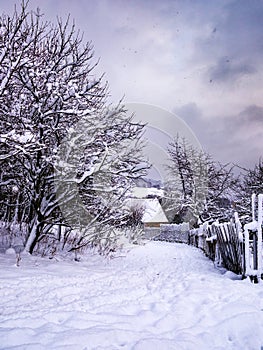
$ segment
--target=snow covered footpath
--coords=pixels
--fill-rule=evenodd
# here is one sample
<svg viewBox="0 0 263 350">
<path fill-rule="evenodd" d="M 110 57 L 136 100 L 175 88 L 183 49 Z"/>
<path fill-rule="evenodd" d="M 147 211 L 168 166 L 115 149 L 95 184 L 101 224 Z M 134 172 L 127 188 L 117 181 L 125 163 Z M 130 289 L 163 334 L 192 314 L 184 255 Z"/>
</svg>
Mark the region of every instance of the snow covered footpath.
<svg viewBox="0 0 263 350">
<path fill-rule="evenodd" d="M 214 268 L 213 264 L 196 248 L 184 245 L 161 242 L 150 242 L 145 245 L 130 249 L 126 254 L 121 254 L 110 260 L 92 254 L 83 262 L 59 261 L 23 256 L 20 267 L 16 267 L 14 256 L 0 254 L 0 349 L 23 349 L 30 350 L 41 349 L 82 350 L 99 349 L 168 350 L 241 349 L 258 350 L 263 349 L 263 283 L 255 285 L 246 280 L 242 281 L 229 272 L 225 273 Z"/>
</svg>

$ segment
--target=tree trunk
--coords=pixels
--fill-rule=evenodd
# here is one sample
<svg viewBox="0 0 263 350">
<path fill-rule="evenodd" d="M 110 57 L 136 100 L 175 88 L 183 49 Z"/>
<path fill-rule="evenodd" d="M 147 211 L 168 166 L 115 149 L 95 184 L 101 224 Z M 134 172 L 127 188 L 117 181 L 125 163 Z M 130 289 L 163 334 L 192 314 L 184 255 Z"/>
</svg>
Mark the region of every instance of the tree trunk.
<svg viewBox="0 0 263 350">
<path fill-rule="evenodd" d="M 29 235 L 26 241 L 25 250 L 25 251 L 30 253 L 31 254 L 33 253 L 34 249 L 42 231 L 42 226 L 40 221 L 38 217 L 34 218 L 34 222 L 31 227 Z"/>
</svg>

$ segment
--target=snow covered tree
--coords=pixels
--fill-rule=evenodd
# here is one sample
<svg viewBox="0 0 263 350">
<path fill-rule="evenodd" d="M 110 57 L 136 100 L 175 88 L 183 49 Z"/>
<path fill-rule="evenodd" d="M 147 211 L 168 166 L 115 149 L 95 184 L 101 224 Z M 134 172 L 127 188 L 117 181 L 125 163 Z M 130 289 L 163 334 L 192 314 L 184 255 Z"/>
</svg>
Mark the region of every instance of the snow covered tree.
<svg viewBox="0 0 263 350">
<path fill-rule="evenodd" d="M 23 192 L 19 204 L 26 202 L 26 219 L 28 230 L 25 240 L 26 250 L 32 253 L 37 243 L 52 234 L 54 225 L 65 224 L 82 232 L 78 232 L 79 239 L 74 248 L 93 243 L 97 246 L 103 238 L 109 241 L 110 227 L 120 221 L 123 216 L 121 206 L 124 196 L 133 179 L 145 173 L 142 163 L 140 136 L 144 125 L 134 123 L 120 104 L 115 108 L 107 108 L 107 85 L 102 83 L 102 78 L 95 79 L 93 72 L 96 65 L 93 61 L 93 49 L 90 43 L 84 44 L 81 35 L 68 20 L 64 23 L 60 20 L 53 25 L 42 21 L 39 10 L 35 12 L 27 12 L 27 3 L 22 2 L 20 13 L 16 9 L 13 16 L 1 15 L 0 20 L 0 112 L 1 116 L 0 133 L 1 160 L 3 169 L 1 176 L 1 191 L 8 191 L 6 186 L 9 182 Z M 106 232 L 100 236 L 97 227 L 99 222 Z M 87 227 L 93 228 L 92 235 L 87 234 Z M 84 211 L 82 216 L 80 206 Z"/>
<path fill-rule="evenodd" d="M 254 192 L 257 195 L 263 192 L 263 162 L 261 158 L 258 163 L 255 165 L 253 169 L 249 169 L 245 171 L 241 177 L 237 187 L 236 188 L 236 208 L 239 213 L 246 216 L 251 220 L 251 197 Z"/>
<path fill-rule="evenodd" d="M 169 145 L 168 150 L 170 157 L 170 163 L 167 167 L 169 179 L 166 184 L 165 195 L 163 205 L 166 211 L 168 218 L 173 222 L 179 223 L 185 221 L 189 222 L 192 227 L 197 223 L 200 213 L 204 210 L 207 187 L 207 165 L 204 153 L 192 147 L 185 139 L 181 139 L 178 135 Z"/>
<path fill-rule="evenodd" d="M 8 221 L 16 221 L 18 212 L 20 212 L 20 220 L 28 208 L 29 202 L 25 195 L 23 177 L 19 155 L 33 145 L 26 142 L 33 136 L 24 129 L 23 116 L 17 117 L 19 113 L 19 107 L 21 103 L 20 86 L 16 84 L 16 79 L 20 70 L 28 59 L 30 48 L 33 44 L 35 35 L 40 37 L 42 30 L 37 28 L 33 22 L 30 31 L 25 24 L 27 15 L 26 10 L 26 5 L 23 1 L 21 5 L 21 13 L 15 11 L 12 17 L 4 14 L 0 16 L 0 116 L 0 148 L 1 180 L 0 184 L 1 200 L 1 218 Z"/>
<path fill-rule="evenodd" d="M 219 162 L 214 161 L 210 156 L 207 156 L 207 176 L 208 174 L 207 191 L 206 206 L 204 211 L 200 216 L 201 221 L 213 221 L 216 219 L 223 221 L 227 221 L 233 217 L 234 212 L 235 208 L 233 204 L 235 199 L 235 189 L 238 183 L 238 177 L 234 173 L 234 166 L 227 164 L 223 164 Z"/>
<path fill-rule="evenodd" d="M 98 245 L 102 248 L 102 241 L 105 249 L 109 248 L 109 243 L 114 241 L 114 228 L 122 228 L 129 225 L 129 211 L 124 208 L 124 199 L 130 187 L 134 185 L 134 180 L 142 175 L 147 166 L 142 160 L 141 155 L 142 144 L 139 138 L 143 125 L 133 123 L 131 118 L 122 107 L 118 106 L 116 108 L 110 109 L 99 115 L 94 119 L 90 119 L 90 116 L 84 117 L 75 127 L 69 130 L 68 136 L 59 149 L 55 166 L 57 171 L 56 176 L 58 200 L 67 223 L 72 227 L 81 230 L 81 235 L 75 241 L 73 249 L 79 249 L 87 244 Z"/>
<path fill-rule="evenodd" d="M 190 223 L 191 226 L 195 226 L 199 221 L 210 220 L 226 217 L 229 213 L 232 194 L 234 186 L 237 180 L 232 172 L 232 168 L 214 161 L 209 155 L 202 151 L 196 149 L 178 136 L 170 144 L 168 150 L 170 157 L 170 165 L 168 166 L 169 180 L 166 185 L 164 205 L 168 216 L 171 221 L 178 223 L 185 221 Z"/>
</svg>

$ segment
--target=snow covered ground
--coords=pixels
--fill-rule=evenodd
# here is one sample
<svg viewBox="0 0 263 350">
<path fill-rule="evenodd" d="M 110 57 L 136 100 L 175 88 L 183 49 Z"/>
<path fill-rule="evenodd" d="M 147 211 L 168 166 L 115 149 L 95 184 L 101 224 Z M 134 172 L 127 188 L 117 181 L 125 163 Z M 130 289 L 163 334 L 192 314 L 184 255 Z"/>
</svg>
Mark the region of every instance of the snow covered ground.
<svg viewBox="0 0 263 350">
<path fill-rule="evenodd" d="M 15 267 L 15 258 L 11 255 L 0 254 L 0 349 L 25 350 L 45 349 L 82 350 L 99 349 L 168 350 L 241 349 L 258 350 L 263 349 L 263 283 L 256 285 L 246 280 L 242 281 L 231 273 L 215 269 L 212 263 L 197 249 L 186 245 L 161 242 L 150 242 L 145 245 L 134 248 L 109 260 L 96 255 L 91 255 L 84 261 L 59 261 L 23 256 L 20 267 Z"/>
</svg>

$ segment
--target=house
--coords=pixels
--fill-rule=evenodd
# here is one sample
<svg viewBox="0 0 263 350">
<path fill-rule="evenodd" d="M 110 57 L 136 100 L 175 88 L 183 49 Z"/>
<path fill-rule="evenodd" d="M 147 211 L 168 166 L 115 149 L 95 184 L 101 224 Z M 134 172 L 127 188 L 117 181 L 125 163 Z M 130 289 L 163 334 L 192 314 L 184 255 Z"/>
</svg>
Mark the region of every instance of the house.
<svg viewBox="0 0 263 350">
<path fill-rule="evenodd" d="M 160 203 L 160 201 L 163 196 L 163 191 L 159 189 L 154 188 L 150 188 L 134 187 L 132 193 L 130 197 L 129 204 L 130 207 L 135 207 L 140 209 L 144 212 L 141 220 L 145 227 L 158 227 L 162 224 L 166 224 L 169 223 L 168 220 Z"/>
</svg>

